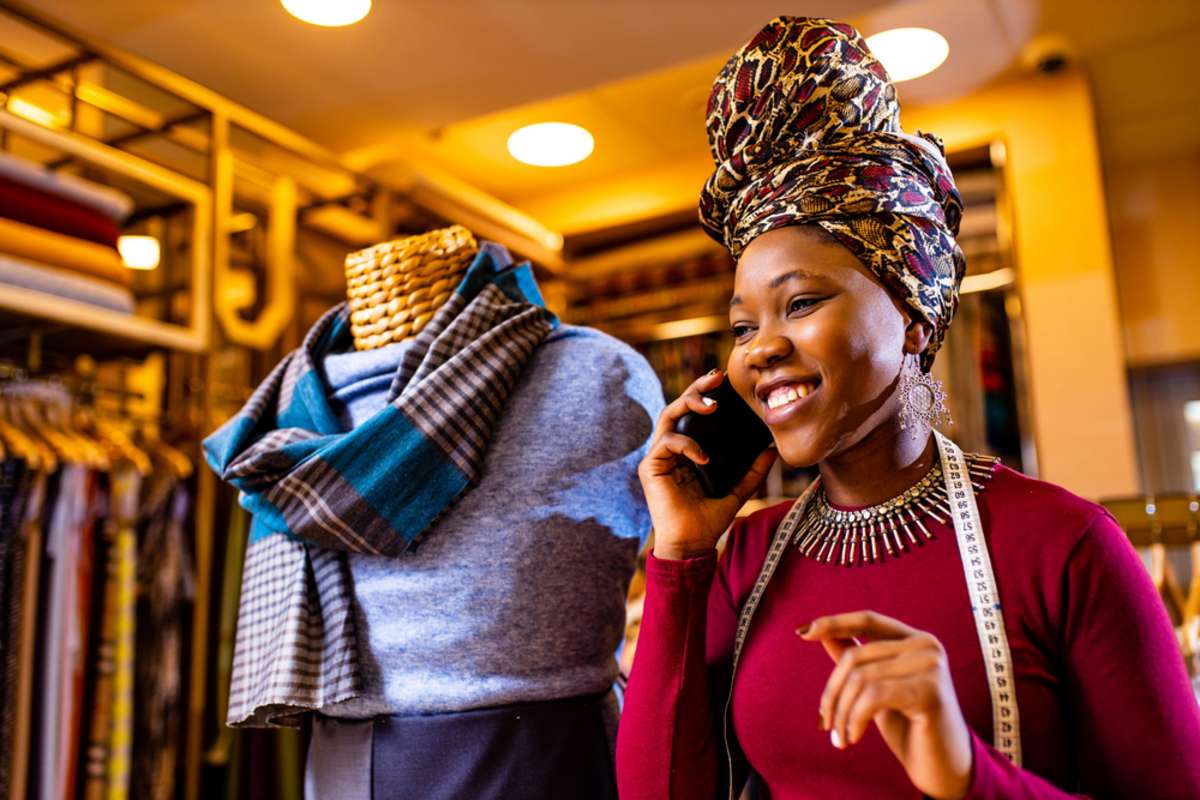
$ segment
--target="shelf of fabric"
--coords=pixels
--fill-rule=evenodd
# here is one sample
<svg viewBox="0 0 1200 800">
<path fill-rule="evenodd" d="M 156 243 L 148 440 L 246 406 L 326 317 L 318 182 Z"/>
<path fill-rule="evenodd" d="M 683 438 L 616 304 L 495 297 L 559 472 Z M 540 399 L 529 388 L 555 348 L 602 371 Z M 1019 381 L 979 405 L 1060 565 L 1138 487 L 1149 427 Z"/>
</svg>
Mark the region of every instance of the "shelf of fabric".
<svg viewBox="0 0 1200 800">
<path fill-rule="evenodd" d="M 86 354 L 99 358 L 117 356 L 140 356 L 156 348 L 201 353 L 208 343 L 188 327 L 120 312 L 22 287 L 0 285 L 0 353 L 7 347 L 22 344 L 34 330 L 41 331 L 43 346 L 56 352 Z"/>
<path fill-rule="evenodd" d="M 48 128 L 0 109 L 0 130 L 28 139 L 112 174 L 127 178 L 191 205 L 190 270 L 188 285 L 190 296 L 190 319 L 185 325 L 102 307 L 25 286 L 0 285 L 0 350 L 17 346 L 35 330 L 41 333 L 44 348 L 63 353 L 84 353 L 98 357 L 126 355 L 137 357 L 157 348 L 197 353 L 207 349 L 211 327 L 212 191 L 205 184 L 70 130 Z M 6 222 L 18 234 L 31 226 Z M 31 257 L 29 252 L 2 254 L 15 255 L 21 260 Z M 38 232 L 44 238 L 58 236 L 49 232 Z M 47 180 L 53 180 L 53 172 L 47 169 Z M 77 248 L 87 247 L 88 243 L 78 243 Z M 24 241 L 29 237 L 18 237 L 13 241 Z"/>
</svg>

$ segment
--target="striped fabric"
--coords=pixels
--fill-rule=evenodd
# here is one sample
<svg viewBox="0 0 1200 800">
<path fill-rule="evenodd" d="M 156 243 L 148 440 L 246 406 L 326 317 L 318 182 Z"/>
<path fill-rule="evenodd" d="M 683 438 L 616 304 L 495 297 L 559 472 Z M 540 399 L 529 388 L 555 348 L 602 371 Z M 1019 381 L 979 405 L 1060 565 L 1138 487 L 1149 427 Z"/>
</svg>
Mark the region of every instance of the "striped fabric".
<svg viewBox="0 0 1200 800">
<path fill-rule="evenodd" d="M 340 304 L 318 320 L 300 348 L 281 361 L 238 414 L 204 442 L 211 467 L 240 490 L 241 503 L 255 515 L 245 562 L 227 720 L 230 725 L 294 724 L 296 714 L 355 697 L 362 691 L 347 552 L 398 557 L 418 546 L 435 521 L 478 481 L 483 458 L 496 423 L 528 358 L 558 322 L 544 309 L 528 263 L 513 267 L 504 249 L 486 242 L 457 290 L 412 343 L 392 383 L 386 407 L 355 430 L 344 432 L 329 402 L 321 365 L 326 354 L 352 349 L 348 307 Z"/>
<path fill-rule="evenodd" d="M 107 772 L 106 800 L 123 800 L 129 796 L 132 756 L 137 587 L 136 579 L 137 561 L 137 523 L 141 476 L 131 469 L 123 468 L 112 473 L 113 562 L 115 566 L 116 607 L 112 683 L 111 726 Z"/>
</svg>

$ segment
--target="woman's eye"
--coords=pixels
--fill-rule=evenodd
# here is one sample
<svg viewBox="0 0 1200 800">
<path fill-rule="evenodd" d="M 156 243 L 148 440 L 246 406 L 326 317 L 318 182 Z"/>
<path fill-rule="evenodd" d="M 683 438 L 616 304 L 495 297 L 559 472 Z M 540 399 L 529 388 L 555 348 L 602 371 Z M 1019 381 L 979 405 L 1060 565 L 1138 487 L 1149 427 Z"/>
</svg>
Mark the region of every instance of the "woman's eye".
<svg viewBox="0 0 1200 800">
<path fill-rule="evenodd" d="M 796 297 L 789 301 L 787 312 L 789 315 L 795 313 L 805 311 L 812 307 L 818 300 L 815 298 Z"/>
<path fill-rule="evenodd" d="M 753 327 L 745 324 L 736 324 L 731 327 L 731 333 L 735 340 L 742 340 L 753 332 Z"/>
</svg>

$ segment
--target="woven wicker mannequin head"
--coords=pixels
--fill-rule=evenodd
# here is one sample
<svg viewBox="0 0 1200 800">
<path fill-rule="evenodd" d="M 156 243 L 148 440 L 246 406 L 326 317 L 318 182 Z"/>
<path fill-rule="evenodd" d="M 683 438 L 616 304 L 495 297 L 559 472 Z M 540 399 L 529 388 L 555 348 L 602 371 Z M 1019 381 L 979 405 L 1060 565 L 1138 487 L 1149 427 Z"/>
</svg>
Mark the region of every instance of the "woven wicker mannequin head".
<svg viewBox="0 0 1200 800">
<path fill-rule="evenodd" d="M 478 252 L 478 246 L 472 234 L 464 227 L 456 225 L 423 234 L 383 243 L 347 255 L 345 265 L 352 332 L 357 350 L 373 349 L 415 337 L 438 310 L 450 297 Z"/>
</svg>

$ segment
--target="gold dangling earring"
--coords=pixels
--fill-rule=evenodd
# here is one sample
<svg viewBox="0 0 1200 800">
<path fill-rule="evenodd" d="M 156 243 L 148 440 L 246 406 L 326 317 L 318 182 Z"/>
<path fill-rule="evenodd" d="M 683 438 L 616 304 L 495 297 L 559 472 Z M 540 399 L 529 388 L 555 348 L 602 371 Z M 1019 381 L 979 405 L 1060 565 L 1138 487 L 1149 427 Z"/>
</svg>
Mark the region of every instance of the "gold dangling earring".
<svg viewBox="0 0 1200 800">
<path fill-rule="evenodd" d="M 946 403 L 947 397 L 941 382 L 921 368 L 919 359 L 915 359 L 913 364 L 906 355 L 898 389 L 901 408 L 900 415 L 900 426 L 902 430 L 909 430 L 912 439 L 916 441 L 923 426 L 929 429 L 950 424 L 952 420 Z"/>
</svg>

